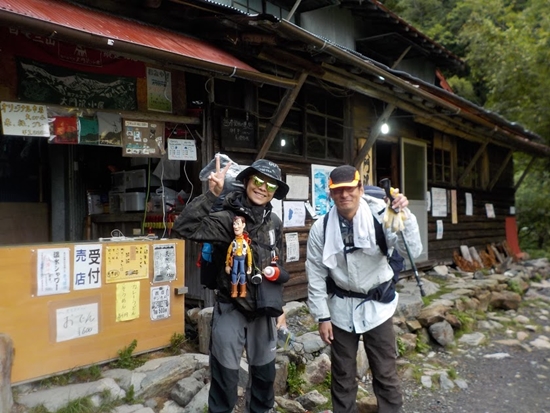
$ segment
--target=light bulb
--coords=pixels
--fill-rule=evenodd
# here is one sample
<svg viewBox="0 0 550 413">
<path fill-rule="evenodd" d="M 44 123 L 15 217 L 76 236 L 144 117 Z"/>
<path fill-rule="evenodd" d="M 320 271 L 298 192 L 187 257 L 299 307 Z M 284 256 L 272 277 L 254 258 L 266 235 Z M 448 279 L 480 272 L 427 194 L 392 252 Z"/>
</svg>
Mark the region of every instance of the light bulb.
<svg viewBox="0 0 550 413">
<path fill-rule="evenodd" d="M 383 134 L 387 134 L 389 131 L 389 125 L 387 123 L 383 123 L 380 128 L 381 133 Z"/>
</svg>

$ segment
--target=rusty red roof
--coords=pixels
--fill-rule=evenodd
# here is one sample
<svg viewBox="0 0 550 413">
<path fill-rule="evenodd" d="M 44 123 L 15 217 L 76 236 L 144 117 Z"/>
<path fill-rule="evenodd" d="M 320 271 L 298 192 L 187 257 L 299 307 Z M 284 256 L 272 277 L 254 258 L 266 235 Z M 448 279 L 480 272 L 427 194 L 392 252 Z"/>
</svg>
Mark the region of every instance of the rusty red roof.
<svg viewBox="0 0 550 413">
<path fill-rule="evenodd" d="M 115 16 L 60 0 L 0 0 L 0 11 L 11 13 L 20 18 L 26 18 L 51 23 L 62 27 L 105 38 L 107 47 L 109 39 L 115 42 L 122 42 L 184 56 L 188 58 L 195 59 L 247 71 L 257 72 L 257 70 L 228 53 L 205 42 L 181 33 L 171 31 L 139 22 Z"/>
</svg>

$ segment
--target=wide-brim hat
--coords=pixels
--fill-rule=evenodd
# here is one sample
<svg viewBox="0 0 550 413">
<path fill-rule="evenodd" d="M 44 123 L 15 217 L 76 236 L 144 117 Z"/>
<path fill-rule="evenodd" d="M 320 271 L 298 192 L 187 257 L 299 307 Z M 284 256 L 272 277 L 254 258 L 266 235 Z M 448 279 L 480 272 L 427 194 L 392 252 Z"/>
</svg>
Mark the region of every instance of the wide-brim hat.
<svg viewBox="0 0 550 413">
<path fill-rule="evenodd" d="M 289 190 L 289 186 L 282 179 L 282 174 L 279 166 L 275 163 L 266 159 L 260 159 L 255 161 L 252 165 L 246 168 L 237 175 L 236 179 L 244 182 L 244 179 L 256 173 L 261 174 L 277 182 L 278 187 L 274 194 L 274 198 L 279 199 L 283 199 L 287 194 Z"/>
</svg>

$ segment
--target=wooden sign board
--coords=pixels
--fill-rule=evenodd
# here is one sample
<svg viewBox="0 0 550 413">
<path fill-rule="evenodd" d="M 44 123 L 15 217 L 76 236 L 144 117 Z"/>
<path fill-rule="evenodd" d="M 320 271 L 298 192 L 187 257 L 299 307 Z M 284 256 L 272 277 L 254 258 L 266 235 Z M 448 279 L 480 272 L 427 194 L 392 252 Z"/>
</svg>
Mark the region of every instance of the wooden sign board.
<svg viewBox="0 0 550 413">
<path fill-rule="evenodd" d="M 0 248 L 0 291 L 4 292 L 0 301 L 0 333 L 10 336 L 16 349 L 11 378 L 13 384 L 31 381 L 83 367 L 116 359 L 119 351 L 137 340 L 136 354 L 167 347 L 174 333 L 184 334 L 184 296 L 178 293 L 184 286 L 184 240 L 171 239 L 163 241 L 103 242 L 30 245 Z M 123 268 L 126 276 L 121 275 L 118 279 L 107 279 L 107 273 Z M 144 262 L 143 250 L 148 252 L 146 272 L 139 268 Z M 116 252 L 107 250 L 116 245 Z"/>
<path fill-rule="evenodd" d="M 256 126 L 254 121 L 246 118 L 232 117 L 225 117 L 221 119 L 221 132 L 222 145 L 226 148 L 245 148 L 254 149 L 256 146 Z"/>
</svg>

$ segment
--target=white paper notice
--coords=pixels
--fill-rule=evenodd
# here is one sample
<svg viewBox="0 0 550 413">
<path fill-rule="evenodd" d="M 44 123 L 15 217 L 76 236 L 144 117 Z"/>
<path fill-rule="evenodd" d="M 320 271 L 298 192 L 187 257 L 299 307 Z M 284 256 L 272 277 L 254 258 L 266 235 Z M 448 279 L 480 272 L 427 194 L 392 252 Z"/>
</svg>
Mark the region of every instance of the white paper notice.
<svg viewBox="0 0 550 413">
<path fill-rule="evenodd" d="M 312 219 L 317 219 L 320 217 L 315 212 L 312 205 L 311 205 L 309 201 L 306 201 L 305 204 L 304 204 L 307 211 L 310 215 Z"/>
<path fill-rule="evenodd" d="M 442 239 L 443 237 L 443 221 L 441 220 L 437 220 L 436 223 L 436 239 Z"/>
<path fill-rule="evenodd" d="M 465 214 L 468 216 L 472 216 L 473 214 L 473 201 L 472 194 L 470 193 L 465 193 L 466 209 L 466 210 Z"/>
<path fill-rule="evenodd" d="M 152 287 L 150 292 L 151 296 L 151 308 L 150 312 L 151 320 L 156 320 L 165 319 L 170 317 L 170 287 L 165 285 L 165 286 Z"/>
<path fill-rule="evenodd" d="M 66 341 L 69 340 L 97 334 L 99 330 L 98 325 L 98 303 L 92 303 L 71 307 L 56 309 L 56 342 Z"/>
<path fill-rule="evenodd" d="M 431 188 L 432 196 L 432 216 L 437 217 L 447 217 L 447 193 L 446 189 L 442 188 Z"/>
<path fill-rule="evenodd" d="M 168 159 L 170 160 L 197 161 L 197 155 L 196 144 L 194 140 L 178 139 L 168 139 Z"/>
<path fill-rule="evenodd" d="M 74 259 L 73 266 L 74 270 L 73 285 L 73 290 L 82 290 L 100 288 L 102 284 L 101 264 L 102 262 L 102 244 L 83 244 L 74 246 Z"/>
<path fill-rule="evenodd" d="M 289 191 L 287 195 L 286 194 L 286 199 L 293 200 L 306 200 L 310 197 L 308 196 L 309 190 L 309 177 L 301 175 L 286 175 L 286 182 L 289 186 Z"/>
<path fill-rule="evenodd" d="M 37 295 L 40 296 L 57 294 L 70 292 L 70 248 L 54 248 L 50 249 L 37 249 L 37 271 L 36 275 L 37 283 Z"/>
<path fill-rule="evenodd" d="M 283 218 L 282 205 L 282 200 L 280 200 L 273 198 L 271 201 L 272 208 L 272 212 L 276 214 L 281 220 L 282 222 Z"/>
<path fill-rule="evenodd" d="M 426 210 L 429 212 L 431 209 L 431 193 L 432 192 L 428 191 L 426 193 Z"/>
<path fill-rule="evenodd" d="M 299 227 L 305 225 L 305 209 L 304 202 L 296 201 L 286 201 L 283 203 L 284 209 L 284 227 Z"/>
<path fill-rule="evenodd" d="M 299 248 L 299 244 L 298 233 L 297 232 L 293 233 L 285 233 L 286 249 L 286 262 L 294 262 L 299 261 L 300 255 Z"/>
<path fill-rule="evenodd" d="M 486 204 L 485 205 L 487 217 L 488 218 L 495 218 L 495 214 L 493 204 L 488 204 L 490 203 Z"/>
<path fill-rule="evenodd" d="M 154 273 L 153 282 L 163 282 L 176 280 L 176 244 L 156 244 L 153 246 L 154 258 Z"/>
</svg>

